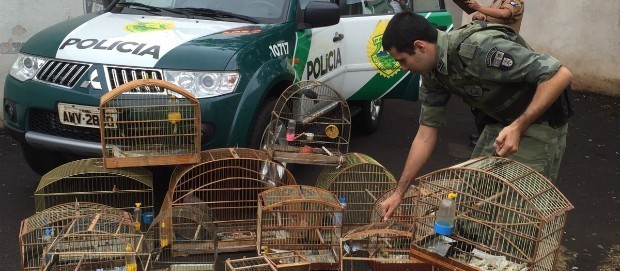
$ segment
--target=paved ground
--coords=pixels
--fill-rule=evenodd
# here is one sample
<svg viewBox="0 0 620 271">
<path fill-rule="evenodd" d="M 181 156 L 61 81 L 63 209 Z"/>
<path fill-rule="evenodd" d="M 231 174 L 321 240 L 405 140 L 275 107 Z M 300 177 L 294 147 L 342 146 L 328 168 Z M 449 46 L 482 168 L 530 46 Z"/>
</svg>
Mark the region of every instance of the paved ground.
<svg viewBox="0 0 620 271">
<path fill-rule="evenodd" d="M 563 243 L 568 249 L 566 258 L 570 260 L 562 270 L 595 270 L 616 271 L 620 269 L 620 98 L 576 93 L 577 114 L 571 122 L 568 146 L 557 185 L 576 208 L 569 214 Z M 0 132 L 0 209 L 0 256 L 1 270 L 19 270 L 19 259 L 18 234 L 20 221 L 33 213 L 34 207 L 33 193 L 36 187 L 39 177 L 29 170 L 21 155 L 18 144 Z M 350 151 L 366 153 L 380 162 L 397 176 L 401 173 L 411 141 L 417 128 L 419 104 L 402 101 L 388 101 L 381 129 L 373 135 L 352 135 Z M 439 146 L 423 172 L 428 172 L 456 164 L 467 159 L 471 150 L 466 139 L 474 129 L 472 118 L 468 110 L 460 101 L 453 99 L 451 105 L 453 114 L 449 120 L 450 126 L 440 132 Z M 322 168 L 311 166 L 297 166 L 292 170 L 301 184 L 312 184 Z M 220 259 L 238 256 L 224 254 Z"/>
</svg>

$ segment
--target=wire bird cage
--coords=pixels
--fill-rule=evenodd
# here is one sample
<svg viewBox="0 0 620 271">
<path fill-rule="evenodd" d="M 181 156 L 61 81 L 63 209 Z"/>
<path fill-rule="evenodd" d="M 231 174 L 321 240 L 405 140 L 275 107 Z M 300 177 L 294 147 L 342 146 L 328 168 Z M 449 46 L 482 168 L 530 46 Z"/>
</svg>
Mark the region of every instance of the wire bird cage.
<svg viewBox="0 0 620 271">
<path fill-rule="evenodd" d="M 256 217 L 257 199 L 259 193 L 276 186 L 297 184 L 294 177 L 285 167 L 278 163 L 269 160 L 269 155 L 263 151 L 240 148 L 224 148 L 205 151 L 201 153 L 201 160 L 199 164 L 178 166 L 173 173 L 169 191 L 170 200 L 168 204 L 172 206 L 193 206 L 211 214 L 217 230 L 218 246 L 218 252 L 233 252 L 254 250 L 256 245 Z"/>
<path fill-rule="evenodd" d="M 226 260 L 225 265 L 226 271 L 278 271 L 268 260 L 265 256 L 260 256 L 256 257 L 237 259 L 233 260 L 229 259 Z"/>
<path fill-rule="evenodd" d="M 284 91 L 278 100 L 273 111 L 270 123 L 264 132 L 261 146 L 267 150 L 273 152 L 274 159 L 281 162 L 332 165 L 339 163 L 342 155 L 348 152 L 351 126 L 350 110 L 346 101 L 336 90 L 318 81 L 301 81 L 291 86 Z"/>
<path fill-rule="evenodd" d="M 154 220 L 145 235 L 144 247 L 146 254 L 143 260 L 146 269 L 149 270 L 201 271 L 214 270 L 214 265 L 217 259 L 217 245 L 216 230 L 209 214 L 203 210 L 192 205 L 170 207 L 170 204 L 164 204 L 160 213 Z M 167 197 L 164 202 L 170 202 Z"/>
<path fill-rule="evenodd" d="M 413 224 L 415 221 L 414 214 L 418 193 L 418 189 L 415 185 L 411 185 L 404 195 L 400 205 L 393 213 L 389 220 L 390 221 Z M 395 188 L 393 188 L 384 192 L 375 202 L 373 208 L 371 212 L 370 222 L 375 223 L 383 221 L 382 210 L 381 203 L 394 193 Z"/>
<path fill-rule="evenodd" d="M 368 224 L 370 220 L 371 212 L 373 205 L 379 196 L 385 191 L 394 188 L 397 182 L 393 175 L 377 161 L 366 155 L 358 153 L 350 153 L 343 156 L 343 163 L 336 167 L 326 167 L 318 177 L 316 186 L 327 190 L 333 193 L 340 199 L 344 198 L 346 205 L 344 213 L 343 229 L 343 233 L 353 228 Z"/>
<path fill-rule="evenodd" d="M 488 270 L 487 265 L 504 268 L 498 270 L 524 270 L 549 271 L 554 270 L 555 260 L 563 233 L 567 212 L 574 207 L 549 180 L 534 170 L 518 162 L 498 157 L 481 157 L 419 177 L 419 186 L 420 194 L 417 200 L 415 228 L 415 241 L 412 247 L 412 257 L 432 262 L 444 268 L 455 268 L 455 270 Z M 452 234 L 446 237 L 435 234 L 433 228 L 435 217 L 433 213 L 437 210 L 440 203 L 451 191 L 458 194 L 455 201 L 457 211 L 456 224 Z"/>
<path fill-rule="evenodd" d="M 52 257 L 48 254 L 49 247 L 59 234 L 63 232 L 75 219 L 81 216 L 100 214 L 106 214 L 113 215 L 117 217 L 130 217 L 129 213 L 123 211 L 119 209 L 108 206 L 95 203 L 83 202 L 75 202 L 57 205 L 39 212 L 23 220 L 21 224 L 19 236 L 21 255 L 21 270 L 42 270 L 47 264 Z"/>
<path fill-rule="evenodd" d="M 341 267 L 341 271 L 367 270 L 380 271 L 412 270 L 423 271 L 431 271 L 435 269 L 429 264 L 416 260 L 410 259 L 409 255 L 410 251 L 410 247 L 413 240 L 413 224 L 391 221 L 374 223 L 356 228 L 350 231 L 340 239 Z"/>
<path fill-rule="evenodd" d="M 258 235 L 256 246 L 258 252 L 272 252 L 295 251 L 308 259 L 313 270 L 337 269 L 339 261 L 338 242 L 341 232 L 342 215 L 343 209 L 335 195 L 328 191 L 316 187 L 299 185 L 292 185 L 273 188 L 259 194 L 258 205 Z"/>
<path fill-rule="evenodd" d="M 106 206 L 90 203 L 74 203 L 55 206 L 38 213 L 22 222 L 22 231 L 21 240 L 29 240 L 28 244 L 22 243 L 23 266 L 22 270 L 113 270 L 118 267 L 127 270 L 144 270 L 138 258 L 142 239 L 142 235 L 135 227 L 128 213 Z"/>
<path fill-rule="evenodd" d="M 151 79 L 142 79 L 126 83 L 101 96 L 99 122 L 103 152 L 104 163 L 106 168 L 186 164 L 198 162 L 200 157 L 200 111 L 198 101 L 192 94 L 173 84 L 161 80 Z"/>
<path fill-rule="evenodd" d="M 305 257 L 294 251 L 287 251 L 289 252 L 266 253 L 265 256 L 274 267 L 279 271 L 310 271 L 310 263 Z"/>
<path fill-rule="evenodd" d="M 153 188 L 151 172 L 143 168 L 104 169 L 102 159 L 96 158 L 69 162 L 54 169 L 43 176 L 35 192 L 35 199 L 36 211 L 41 211 L 55 205 L 73 202 L 94 202 L 125 210 L 129 212 L 134 209 L 135 203 L 141 203 L 143 212 L 153 212 Z"/>
</svg>

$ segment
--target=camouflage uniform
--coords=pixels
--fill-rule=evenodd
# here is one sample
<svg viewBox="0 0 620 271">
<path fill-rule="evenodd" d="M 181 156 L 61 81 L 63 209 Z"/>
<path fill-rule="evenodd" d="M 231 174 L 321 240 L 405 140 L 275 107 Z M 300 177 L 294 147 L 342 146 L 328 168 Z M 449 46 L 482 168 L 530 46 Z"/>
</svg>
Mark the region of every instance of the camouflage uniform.
<svg viewBox="0 0 620 271">
<path fill-rule="evenodd" d="M 494 154 L 493 142 L 503 127 L 509 124 L 522 114 L 531 101 L 538 85 L 550 79 L 561 66 L 558 60 L 548 55 L 533 52 L 522 39 L 509 28 L 502 25 L 489 24 L 482 22 L 474 22 L 450 33 L 439 32 L 437 44 L 439 57 L 436 70 L 424 75 L 420 93 L 421 106 L 420 124 L 435 127 L 447 125 L 446 103 L 452 94 L 459 96 L 466 103 L 483 112 L 498 123 L 486 126 L 473 152 L 472 157 Z M 551 126 L 544 118 L 548 111 L 522 135 L 518 152 L 509 157 L 533 167 L 552 180 L 556 179 L 559 166 L 565 147 L 567 126 L 566 122 Z"/>
</svg>

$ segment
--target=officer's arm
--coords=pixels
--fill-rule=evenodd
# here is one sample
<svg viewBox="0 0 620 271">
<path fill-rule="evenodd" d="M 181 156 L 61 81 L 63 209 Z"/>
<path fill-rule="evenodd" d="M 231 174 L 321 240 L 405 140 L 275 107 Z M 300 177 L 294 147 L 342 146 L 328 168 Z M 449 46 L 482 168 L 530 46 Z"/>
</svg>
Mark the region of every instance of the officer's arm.
<svg viewBox="0 0 620 271">
<path fill-rule="evenodd" d="M 561 67 L 550 79 L 538 85 L 536 91 L 532 100 L 524 112 L 514 121 L 508 126 L 501 131 L 494 144 L 498 155 L 504 157 L 516 152 L 518 148 L 521 135 L 551 106 L 568 86 L 572 79 L 572 74 L 566 67 Z"/>
</svg>

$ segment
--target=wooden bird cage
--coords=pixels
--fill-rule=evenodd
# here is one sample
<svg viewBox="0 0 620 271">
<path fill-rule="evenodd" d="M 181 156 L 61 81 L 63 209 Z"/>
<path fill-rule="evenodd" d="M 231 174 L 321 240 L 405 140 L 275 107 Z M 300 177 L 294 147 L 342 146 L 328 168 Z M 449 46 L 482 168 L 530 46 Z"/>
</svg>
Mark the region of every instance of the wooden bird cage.
<svg viewBox="0 0 620 271">
<path fill-rule="evenodd" d="M 192 94 L 173 84 L 158 79 L 142 79 L 126 83 L 112 90 L 101 97 L 99 121 L 105 168 L 186 164 L 198 162 L 200 158 L 199 153 L 201 149 L 200 142 L 201 130 L 199 102 Z"/>
<path fill-rule="evenodd" d="M 378 197 L 382 195 L 384 191 L 394 188 L 397 182 L 393 175 L 377 161 L 366 155 L 358 153 L 350 153 L 343 156 L 343 163 L 336 167 L 326 167 L 318 177 L 316 186 L 327 190 L 333 193 L 339 198 L 344 198 L 346 205 L 343 224 L 343 235 L 347 230 L 369 224 L 372 208 Z"/>
<path fill-rule="evenodd" d="M 108 206 L 95 203 L 83 202 L 75 202 L 57 205 L 39 212 L 23 220 L 21 224 L 19 236 L 21 256 L 21 270 L 42 270 L 47 264 L 50 257 L 47 253 L 51 244 L 76 218 L 87 215 L 106 214 L 113 215 L 117 217 L 125 217 L 130 218 L 130 214 L 119 209 Z"/>
<path fill-rule="evenodd" d="M 289 251 L 287 252 L 266 253 L 265 256 L 274 267 L 279 271 L 310 271 L 310 262 L 306 258 L 295 251 Z"/>
<path fill-rule="evenodd" d="M 340 239 L 341 267 L 341 271 L 367 270 L 380 271 L 406 270 L 429 271 L 435 270 L 430 264 L 409 258 L 410 248 L 413 238 L 413 224 L 391 221 L 374 223 L 356 228 L 350 231 Z"/>
<path fill-rule="evenodd" d="M 328 191 L 316 187 L 299 185 L 291 185 L 273 188 L 259 194 L 258 205 L 258 238 L 256 244 L 256 248 L 259 253 L 266 250 L 270 252 L 295 251 L 306 258 L 311 264 L 312 270 L 337 269 L 339 264 L 338 241 L 341 234 L 342 213 L 343 209 L 335 195 Z"/>
<path fill-rule="evenodd" d="M 169 191 L 171 206 L 193 206 L 210 212 L 218 232 L 218 252 L 250 251 L 255 249 L 256 243 L 256 213 L 258 193 L 277 186 L 297 184 L 291 173 L 282 165 L 269 159 L 269 155 L 263 151 L 240 148 L 223 148 L 205 151 L 201 153 L 201 160 L 199 164 L 178 166 L 173 173 Z"/>
<path fill-rule="evenodd" d="M 190 205 L 170 207 L 170 204 L 164 204 L 160 213 L 154 220 L 145 235 L 144 247 L 148 257 L 143 260 L 146 270 L 176 270 L 180 271 L 189 270 L 214 270 L 214 265 L 217 260 L 218 253 L 217 248 L 217 240 L 216 229 L 210 216 L 207 211 Z M 169 198 L 165 198 L 165 202 L 169 202 Z"/>
<path fill-rule="evenodd" d="M 418 178 L 420 194 L 417 200 L 415 220 L 415 241 L 411 251 L 413 257 L 434 263 L 445 268 L 454 268 L 454 270 L 488 270 L 481 267 L 486 265 L 505 266 L 506 270 L 534 270 L 549 271 L 554 270 L 555 260 L 561 240 L 567 213 L 573 207 L 558 189 L 545 177 L 526 165 L 508 159 L 496 157 L 480 157 L 445 169 L 439 170 Z M 458 194 L 455 200 L 457 213 L 454 229 L 450 236 L 441 236 L 434 233 L 434 214 L 440 203 L 451 191 Z"/>
<path fill-rule="evenodd" d="M 417 198 L 419 192 L 417 186 L 411 185 L 404 195 L 400 205 L 393 213 L 389 220 L 390 221 L 413 224 L 415 222 L 414 215 L 415 206 Z M 382 210 L 381 203 L 394 193 L 395 188 L 393 188 L 384 192 L 375 202 L 373 208 L 371 212 L 370 222 L 375 223 L 383 221 Z"/>
<path fill-rule="evenodd" d="M 58 204 L 76 202 L 95 202 L 131 212 L 137 203 L 141 203 L 141 209 L 145 212 L 153 211 L 153 179 L 151 171 L 138 167 L 133 168 L 111 169 L 104 168 L 102 159 L 96 158 L 69 162 L 54 169 L 43 176 L 35 192 L 35 199 L 36 211 L 40 211 Z"/>
<path fill-rule="evenodd" d="M 270 123 L 265 131 L 261 145 L 273 154 L 274 159 L 281 162 L 332 165 L 339 163 L 342 155 L 348 152 L 351 127 L 351 119 L 349 107 L 345 99 L 334 89 L 318 81 L 301 81 L 291 86 L 284 91 L 277 102 L 273 111 Z"/>
<path fill-rule="evenodd" d="M 265 256 L 260 256 L 256 257 L 237 259 L 233 259 L 235 260 L 228 259 L 225 261 L 225 265 L 226 271 L 278 271 L 268 260 Z"/>
</svg>

